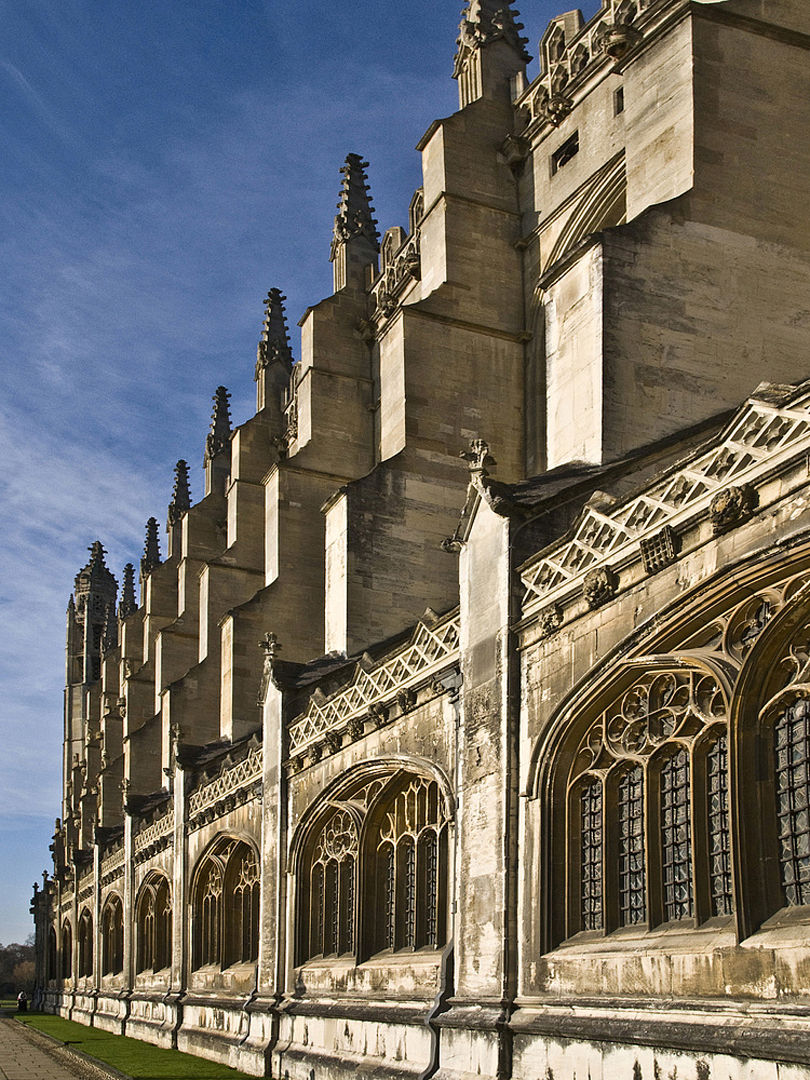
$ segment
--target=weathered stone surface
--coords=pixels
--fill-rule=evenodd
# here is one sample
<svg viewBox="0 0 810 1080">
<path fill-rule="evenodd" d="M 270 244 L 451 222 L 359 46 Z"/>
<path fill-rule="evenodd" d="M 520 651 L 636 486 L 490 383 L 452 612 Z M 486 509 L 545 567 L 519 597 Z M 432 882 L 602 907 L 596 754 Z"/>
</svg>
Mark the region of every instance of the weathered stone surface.
<svg viewBox="0 0 810 1080">
<path fill-rule="evenodd" d="M 802 0 L 606 0 L 588 23 L 575 11 L 555 17 L 540 40 L 541 71 L 527 86 L 522 30 L 512 5 L 473 1 L 466 6 L 456 61 L 461 109 L 431 126 L 420 145 L 424 178 L 402 227 L 376 232 L 365 162 L 347 157 L 332 247 L 335 291 L 304 315 L 301 359 L 293 363 L 279 289 L 269 291 L 256 368 L 257 415 L 232 431 L 223 387 L 206 446 L 206 493 L 194 506 L 179 462 L 162 562 L 152 518 L 136 603 L 133 567 L 126 568 L 121 603 L 99 542 L 76 580 L 68 611 L 63 803 L 53 842 L 54 873 L 35 894 L 39 999 L 47 1010 L 287 1080 L 350 1076 L 573 1080 L 577 1077 L 798 1080 L 810 1070 L 810 827 L 807 823 L 810 696 L 810 318 L 809 15 Z"/>
</svg>

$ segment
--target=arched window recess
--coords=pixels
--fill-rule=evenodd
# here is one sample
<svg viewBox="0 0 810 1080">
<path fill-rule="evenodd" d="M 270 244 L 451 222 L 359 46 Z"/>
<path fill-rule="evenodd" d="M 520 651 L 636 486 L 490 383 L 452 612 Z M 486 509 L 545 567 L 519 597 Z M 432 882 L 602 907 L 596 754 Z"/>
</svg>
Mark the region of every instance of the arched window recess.
<svg viewBox="0 0 810 1080">
<path fill-rule="evenodd" d="M 739 822 L 734 855 L 739 866 L 741 903 L 740 934 L 747 938 L 774 915 L 810 922 L 810 583 L 799 588 L 758 639 L 744 663 L 737 686 L 731 720 L 735 752 L 732 761 L 732 811 Z"/>
<path fill-rule="evenodd" d="M 117 894 L 113 894 L 107 899 L 102 912 L 102 975 L 109 976 L 120 974 L 123 969 L 123 940 L 124 936 L 123 917 L 123 906 L 121 898 Z"/>
<path fill-rule="evenodd" d="M 728 721 L 733 669 L 724 659 L 678 655 L 639 658 L 614 669 L 604 682 L 601 694 L 572 707 L 555 725 L 556 734 L 536 755 L 535 788 L 546 793 L 546 809 L 551 825 L 551 846 L 545 853 L 550 935 L 543 945 L 547 949 L 583 934 L 599 937 L 618 931 L 644 931 L 673 924 L 694 926 L 714 918 L 728 918 L 734 906 L 731 866 L 731 831 L 729 810 Z"/>
<path fill-rule="evenodd" d="M 160 872 L 153 872 L 146 878 L 139 891 L 136 903 L 136 969 L 138 973 L 156 973 L 171 967 L 172 942 L 172 899 L 168 879 Z"/>
<path fill-rule="evenodd" d="M 239 964 L 255 963 L 258 959 L 260 876 L 258 855 L 252 844 L 232 837 L 221 837 L 208 849 L 199 862 L 192 889 L 193 903 L 192 939 L 194 968 L 226 968 Z"/>
<path fill-rule="evenodd" d="M 296 881 L 297 964 L 313 960 L 363 959 L 377 952 L 442 948 L 447 940 L 448 835 L 452 819 L 452 806 L 445 779 L 431 766 L 432 777 L 404 767 L 396 761 L 370 763 L 341 778 L 312 808 L 294 837 L 292 867 Z"/>
</svg>

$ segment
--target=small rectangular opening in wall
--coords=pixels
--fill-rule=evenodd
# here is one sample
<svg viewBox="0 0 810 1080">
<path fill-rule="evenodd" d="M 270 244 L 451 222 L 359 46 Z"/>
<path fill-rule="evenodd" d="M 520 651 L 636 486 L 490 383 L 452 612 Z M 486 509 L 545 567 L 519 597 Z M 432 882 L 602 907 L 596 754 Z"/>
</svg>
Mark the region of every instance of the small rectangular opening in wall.
<svg viewBox="0 0 810 1080">
<path fill-rule="evenodd" d="M 567 164 L 579 151 L 579 135 L 577 131 L 564 142 L 551 156 L 551 171 L 552 175 L 556 174 L 558 170 Z"/>
<path fill-rule="evenodd" d="M 624 88 L 620 86 L 614 93 L 614 114 L 617 115 L 623 112 L 625 107 L 624 94 Z"/>
</svg>

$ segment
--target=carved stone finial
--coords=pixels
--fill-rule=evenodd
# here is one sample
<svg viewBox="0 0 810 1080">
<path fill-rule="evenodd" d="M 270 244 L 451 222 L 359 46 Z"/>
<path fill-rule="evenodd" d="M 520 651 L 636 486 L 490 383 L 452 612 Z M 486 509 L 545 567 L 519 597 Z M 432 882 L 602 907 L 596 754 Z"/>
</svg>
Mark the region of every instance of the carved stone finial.
<svg viewBox="0 0 810 1080">
<path fill-rule="evenodd" d="M 168 522 L 169 528 L 176 524 L 191 507 L 191 501 L 188 466 L 187 462 L 181 458 L 175 465 L 175 478 L 172 499 L 168 507 Z"/>
<path fill-rule="evenodd" d="M 142 576 L 148 575 L 154 569 L 161 564 L 161 560 L 159 544 L 159 532 L 157 519 L 151 516 L 146 523 L 146 535 L 144 551 L 140 566 Z"/>
<path fill-rule="evenodd" d="M 88 549 L 90 556 L 88 563 L 79 571 L 74 580 L 75 601 L 73 606 L 81 612 L 86 609 L 87 603 L 91 594 L 106 601 L 114 601 L 117 593 L 117 581 L 106 566 L 105 561 L 105 550 L 100 541 L 95 541 Z"/>
<path fill-rule="evenodd" d="M 137 605 L 135 593 L 135 571 L 133 563 L 128 563 L 124 568 L 122 594 L 118 609 L 118 616 L 121 620 L 134 613 L 137 609 Z"/>
<path fill-rule="evenodd" d="M 289 375 L 292 369 L 293 361 L 284 307 L 285 297 L 278 288 L 272 288 L 264 301 L 265 313 L 261 338 L 258 348 L 256 368 L 254 378 L 258 379 L 261 370 L 273 363 L 280 363 Z"/>
<path fill-rule="evenodd" d="M 483 476 L 488 476 L 487 466 L 492 466 L 498 464 L 489 452 L 489 445 L 482 439 L 471 440 L 469 451 L 462 451 L 459 455 L 462 459 L 469 462 L 471 472 L 479 473 Z"/>
<path fill-rule="evenodd" d="M 263 706 L 272 681 L 274 666 L 278 654 L 282 647 L 275 633 L 269 632 L 258 642 L 258 646 L 264 653 L 263 669 L 258 700 L 258 705 Z"/>
<path fill-rule="evenodd" d="M 264 651 L 266 659 L 272 662 L 275 659 L 277 652 L 281 651 L 282 647 L 275 633 L 269 631 L 258 643 L 258 647 Z"/>
<path fill-rule="evenodd" d="M 219 386 L 213 398 L 214 405 L 210 430 L 206 440 L 205 460 L 207 462 L 230 447 L 231 423 L 229 408 L 229 402 L 230 394 L 224 386 Z"/>
<path fill-rule="evenodd" d="M 377 251 L 379 251 L 379 233 L 376 227 L 377 221 L 373 216 L 374 210 L 370 200 L 366 171 L 368 165 L 359 154 L 350 153 L 340 170 L 343 178 L 334 226 L 331 260 L 335 260 L 338 245 L 361 236 Z"/>
</svg>

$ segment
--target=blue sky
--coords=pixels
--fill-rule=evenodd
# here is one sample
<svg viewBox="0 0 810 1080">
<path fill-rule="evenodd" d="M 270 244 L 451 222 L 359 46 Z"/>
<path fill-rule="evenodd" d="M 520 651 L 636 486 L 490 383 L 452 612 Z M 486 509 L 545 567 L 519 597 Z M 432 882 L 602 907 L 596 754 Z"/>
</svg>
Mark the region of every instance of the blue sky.
<svg viewBox="0 0 810 1080">
<path fill-rule="evenodd" d="M 32 929 L 27 907 L 33 881 L 50 865 L 48 844 L 59 813 L 65 609 L 75 576 L 95 538 L 102 541 L 120 584 L 123 563 L 140 559 L 146 518 L 164 519 L 178 457 L 192 464 L 192 498 L 201 496 L 201 460 L 215 386 L 229 387 L 235 424 L 253 413 L 255 355 L 268 288 L 283 289 L 298 356 L 297 321 L 307 306 L 332 291 L 329 246 L 343 160 L 350 151 L 366 156 L 380 229 L 407 222 L 407 205 L 420 180 L 420 160 L 413 147 L 433 119 L 456 109 L 457 87 L 450 77 L 461 0 L 404 0 L 400 3 L 255 0 L 0 0 L 4 32 L 0 50 L 0 327 L 0 498 L 4 517 L 0 538 L 0 701 L 0 943 L 23 940 Z M 520 5 L 532 54 L 549 18 L 565 8 L 542 0 L 528 0 Z M 599 7 L 595 1 L 582 7 L 587 18 Z"/>
</svg>

